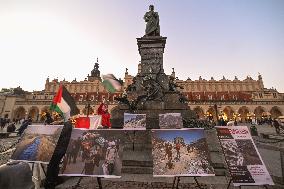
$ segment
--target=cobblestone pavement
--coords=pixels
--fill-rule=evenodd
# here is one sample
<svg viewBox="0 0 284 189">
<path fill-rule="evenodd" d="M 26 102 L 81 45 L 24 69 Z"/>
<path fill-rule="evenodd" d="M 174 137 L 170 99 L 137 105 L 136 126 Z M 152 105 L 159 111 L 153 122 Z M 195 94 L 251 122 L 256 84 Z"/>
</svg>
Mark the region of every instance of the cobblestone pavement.
<svg viewBox="0 0 284 189">
<path fill-rule="evenodd" d="M 126 181 L 117 181 L 103 180 L 102 178 L 102 188 L 105 189 L 172 189 L 172 184 L 173 183 L 169 182 L 173 180 L 170 177 L 168 182 L 148 182 Z M 77 182 L 79 178 L 71 178 L 63 184 L 60 185 L 55 188 L 58 189 L 99 189 L 96 178 L 86 178 L 82 179 L 81 183 L 76 187 L 75 188 Z M 222 184 L 200 184 L 202 189 L 226 189 L 228 184 L 224 183 Z M 194 183 L 180 183 L 179 185 L 179 189 L 198 189 L 199 187 Z M 242 189 L 262 189 L 265 187 L 261 186 L 242 186 Z M 268 189 L 280 189 L 284 187 L 278 186 L 268 186 Z M 239 189 L 239 187 L 230 186 L 230 189 Z"/>
</svg>

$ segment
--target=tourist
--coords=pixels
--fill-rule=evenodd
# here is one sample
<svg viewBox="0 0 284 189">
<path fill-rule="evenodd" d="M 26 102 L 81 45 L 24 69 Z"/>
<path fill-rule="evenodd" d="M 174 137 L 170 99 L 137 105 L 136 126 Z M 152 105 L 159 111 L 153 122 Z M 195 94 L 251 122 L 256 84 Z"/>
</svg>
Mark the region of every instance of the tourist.
<svg viewBox="0 0 284 189">
<path fill-rule="evenodd" d="M 32 121 L 31 117 L 30 116 L 27 120 L 23 121 L 23 122 L 19 129 L 18 130 L 18 135 L 22 135 L 22 134 L 24 131 L 28 126 L 29 125 L 31 125 Z"/>
<path fill-rule="evenodd" d="M 46 118 L 44 122 L 45 124 L 49 125 L 54 121 L 51 116 L 49 112 L 46 112 L 45 118 L 46 116 Z"/>
<path fill-rule="evenodd" d="M 274 118 L 273 123 L 274 128 L 275 126 L 275 130 L 277 134 L 280 134 L 280 125 L 278 121 Z"/>
<path fill-rule="evenodd" d="M 1 118 L 0 121 L 1 130 L 3 130 L 3 128 L 4 128 L 6 124 L 6 120 L 3 118 Z"/>
</svg>

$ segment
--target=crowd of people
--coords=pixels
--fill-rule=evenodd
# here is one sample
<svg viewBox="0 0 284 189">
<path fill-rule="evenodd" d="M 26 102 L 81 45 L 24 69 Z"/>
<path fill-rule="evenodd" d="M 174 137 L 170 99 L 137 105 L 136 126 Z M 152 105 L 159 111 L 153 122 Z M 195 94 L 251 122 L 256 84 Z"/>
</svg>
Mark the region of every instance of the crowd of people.
<svg viewBox="0 0 284 189">
<path fill-rule="evenodd" d="M 99 136 L 95 133 L 85 132 L 82 136 L 75 139 L 71 139 L 67 149 L 66 154 L 64 159 L 62 173 L 66 170 L 67 166 L 71 164 L 75 164 L 78 162 L 78 158 L 80 157 L 80 161 L 84 163 L 84 168 L 83 172 L 87 175 L 93 175 L 95 171 L 99 172 L 102 168 L 103 175 L 113 175 L 115 168 L 115 161 L 118 156 L 119 144 L 119 140 L 106 140 Z"/>
</svg>

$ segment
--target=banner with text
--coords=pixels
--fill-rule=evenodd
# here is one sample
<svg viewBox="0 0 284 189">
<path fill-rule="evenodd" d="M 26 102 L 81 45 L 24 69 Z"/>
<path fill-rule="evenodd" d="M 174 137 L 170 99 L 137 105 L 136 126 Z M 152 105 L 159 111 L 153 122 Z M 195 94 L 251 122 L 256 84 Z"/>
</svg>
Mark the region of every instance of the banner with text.
<svg viewBox="0 0 284 189">
<path fill-rule="evenodd" d="M 245 126 L 235 126 L 237 127 L 231 126 L 227 127 L 221 126 L 216 126 L 217 134 L 220 141 L 221 146 L 231 175 L 234 186 L 247 185 L 274 185 L 274 184 L 260 155 L 253 141 L 248 128 Z"/>
</svg>

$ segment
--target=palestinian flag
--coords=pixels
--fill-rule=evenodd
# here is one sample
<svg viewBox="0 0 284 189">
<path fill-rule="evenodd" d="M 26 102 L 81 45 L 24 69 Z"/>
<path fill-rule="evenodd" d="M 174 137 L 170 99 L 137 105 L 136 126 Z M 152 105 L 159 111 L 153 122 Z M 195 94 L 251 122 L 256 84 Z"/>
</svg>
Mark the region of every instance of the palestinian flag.
<svg viewBox="0 0 284 189">
<path fill-rule="evenodd" d="M 65 120 L 68 120 L 70 117 L 71 116 L 78 114 L 79 114 L 79 110 L 77 107 L 73 98 L 68 91 L 63 85 L 60 85 L 60 87 L 57 93 L 54 98 L 52 103 L 50 107 L 50 109 L 57 112 L 63 116 Z"/>
<path fill-rule="evenodd" d="M 75 128 L 93 129 L 97 129 L 100 125 L 101 127 L 102 117 L 101 115 L 92 115 L 90 116 L 84 116 L 76 118 Z"/>
<path fill-rule="evenodd" d="M 103 75 L 103 81 L 102 83 L 107 90 L 111 93 L 113 93 L 120 90 L 122 86 L 122 82 L 117 79 L 116 78 L 113 74 L 106 74 L 108 75 Z"/>
</svg>

